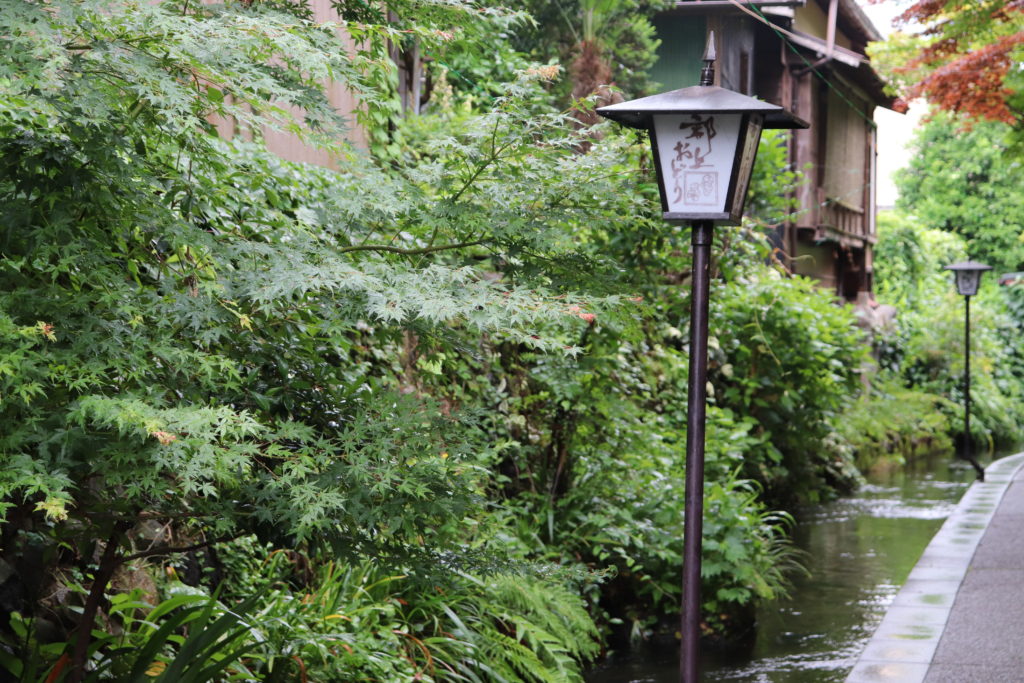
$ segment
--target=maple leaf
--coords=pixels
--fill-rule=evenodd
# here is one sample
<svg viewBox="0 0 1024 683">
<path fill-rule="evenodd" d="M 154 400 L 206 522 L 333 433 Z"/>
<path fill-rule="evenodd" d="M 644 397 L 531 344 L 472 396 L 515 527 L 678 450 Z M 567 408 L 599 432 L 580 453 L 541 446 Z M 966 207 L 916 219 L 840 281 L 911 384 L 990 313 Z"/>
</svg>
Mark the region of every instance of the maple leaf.
<svg viewBox="0 0 1024 683">
<path fill-rule="evenodd" d="M 157 439 L 160 444 L 164 445 L 168 445 L 177 440 L 177 435 L 164 431 L 157 430 L 151 433 L 151 436 Z"/>
<path fill-rule="evenodd" d="M 906 85 L 901 100 L 907 101 L 922 97 L 943 110 L 966 114 L 976 120 L 991 120 L 1016 125 L 1019 117 L 1010 101 L 1015 93 L 1009 82 L 1024 42 L 1024 0 L 918 0 L 896 18 L 895 23 L 903 28 L 918 26 L 917 41 L 910 49 L 904 48 L 892 73 L 897 80 L 902 79 Z M 887 44 L 900 51 L 899 40 L 906 38 L 897 34 Z M 893 0 L 872 0 L 873 4 Z"/>
</svg>

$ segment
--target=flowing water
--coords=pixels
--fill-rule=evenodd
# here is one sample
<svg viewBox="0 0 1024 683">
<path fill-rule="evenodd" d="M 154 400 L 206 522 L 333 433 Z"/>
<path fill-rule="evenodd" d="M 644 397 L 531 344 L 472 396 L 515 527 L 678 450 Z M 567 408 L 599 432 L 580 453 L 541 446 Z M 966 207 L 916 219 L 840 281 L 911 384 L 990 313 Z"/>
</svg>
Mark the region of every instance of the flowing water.
<svg viewBox="0 0 1024 683">
<path fill-rule="evenodd" d="M 948 458 L 936 458 L 899 470 L 878 474 L 851 496 L 800 511 L 793 542 L 807 553 L 805 563 L 811 575 L 795 579 L 790 598 L 766 604 L 758 612 L 757 638 L 749 654 L 723 656 L 705 655 L 703 680 L 751 683 L 822 683 L 844 681 L 867 640 L 881 620 L 886 609 L 936 531 L 975 477 L 972 469 L 948 462 Z M 647 646 L 604 661 L 587 678 L 588 683 L 675 683 L 678 679 L 678 647 Z"/>
</svg>

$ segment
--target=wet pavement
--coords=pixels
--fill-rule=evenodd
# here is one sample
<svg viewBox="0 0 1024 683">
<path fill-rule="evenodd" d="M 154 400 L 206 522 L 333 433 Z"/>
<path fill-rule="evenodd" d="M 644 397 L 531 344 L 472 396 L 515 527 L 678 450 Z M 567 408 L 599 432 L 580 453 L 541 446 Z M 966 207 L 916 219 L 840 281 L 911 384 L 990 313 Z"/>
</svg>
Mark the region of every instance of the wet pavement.
<svg viewBox="0 0 1024 683">
<path fill-rule="evenodd" d="M 991 683 L 1024 681 L 1024 453 L 998 460 L 986 469 L 986 481 L 973 484 L 923 553 L 852 670 L 846 683 Z"/>
</svg>

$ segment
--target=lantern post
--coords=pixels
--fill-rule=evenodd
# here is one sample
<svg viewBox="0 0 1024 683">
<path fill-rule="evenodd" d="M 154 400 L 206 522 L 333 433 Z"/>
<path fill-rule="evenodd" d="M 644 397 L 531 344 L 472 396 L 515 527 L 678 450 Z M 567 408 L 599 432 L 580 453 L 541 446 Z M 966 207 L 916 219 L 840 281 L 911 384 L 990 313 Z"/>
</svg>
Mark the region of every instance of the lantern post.
<svg viewBox="0 0 1024 683">
<path fill-rule="evenodd" d="M 700 596 L 706 403 L 710 254 L 715 224 L 736 225 L 740 223 L 762 128 L 808 128 L 808 124 L 780 107 L 714 85 L 715 41 L 710 33 L 699 85 L 598 108 L 598 114 L 627 126 L 649 131 L 664 219 L 673 224 L 691 225 L 692 269 L 687 423 L 683 577 L 682 582 L 680 671 L 681 683 L 697 683 L 699 676 Z"/>
<path fill-rule="evenodd" d="M 971 383 L 970 359 L 971 353 L 970 328 L 970 297 L 976 295 L 979 288 L 981 277 L 984 272 L 992 269 L 992 267 L 982 263 L 971 261 L 965 261 L 946 266 L 945 269 L 953 271 L 955 276 L 955 283 L 959 294 L 964 296 L 965 306 L 965 320 L 964 324 L 965 344 L 964 350 L 965 358 L 964 385 L 964 434 L 961 457 L 972 465 L 976 472 L 978 481 L 984 481 L 984 470 L 974 457 L 971 451 L 970 409 L 971 399 L 970 393 Z"/>
</svg>

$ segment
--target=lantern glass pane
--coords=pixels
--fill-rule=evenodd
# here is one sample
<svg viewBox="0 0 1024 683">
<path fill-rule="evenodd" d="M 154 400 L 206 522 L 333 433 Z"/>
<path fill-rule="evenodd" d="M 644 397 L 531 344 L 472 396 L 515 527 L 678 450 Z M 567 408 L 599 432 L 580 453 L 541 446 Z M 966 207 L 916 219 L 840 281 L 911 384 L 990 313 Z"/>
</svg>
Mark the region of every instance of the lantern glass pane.
<svg viewBox="0 0 1024 683">
<path fill-rule="evenodd" d="M 748 120 L 747 127 L 737 173 L 733 200 L 730 206 L 732 212 L 736 214 L 742 214 L 758 147 L 762 125 L 762 117 L 758 115 L 751 115 Z"/>
<path fill-rule="evenodd" d="M 981 271 L 977 270 L 956 270 L 956 279 L 958 294 L 965 296 L 973 296 L 977 294 L 980 282 Z"/>
<path fill-rule="evenodd" d="M 666 203 L 668 212 L 689 213 L 719 213 L 725 210 L 742 114 L 665 114 L 654 116 L 654 124 Z"/>
</svg>

